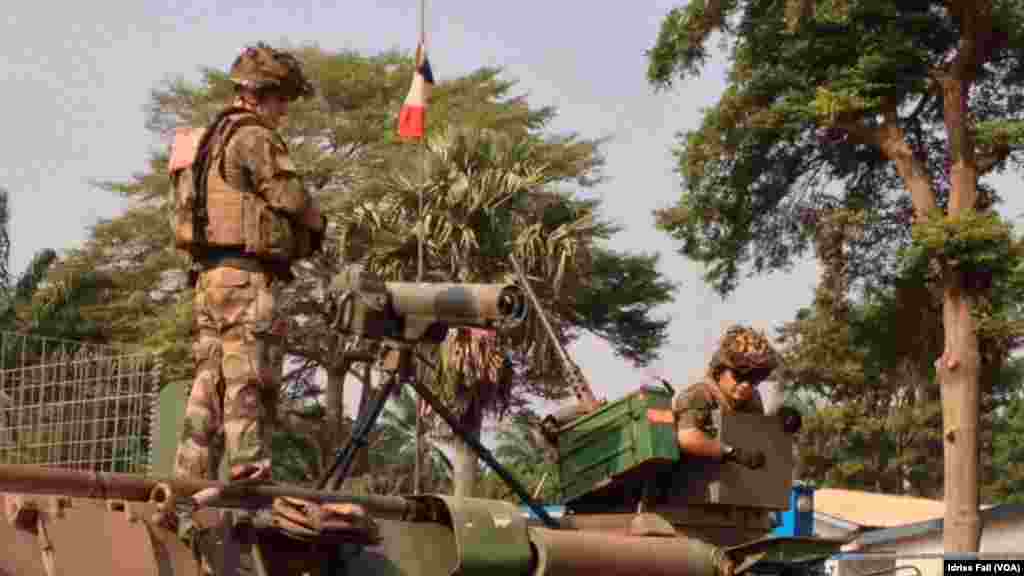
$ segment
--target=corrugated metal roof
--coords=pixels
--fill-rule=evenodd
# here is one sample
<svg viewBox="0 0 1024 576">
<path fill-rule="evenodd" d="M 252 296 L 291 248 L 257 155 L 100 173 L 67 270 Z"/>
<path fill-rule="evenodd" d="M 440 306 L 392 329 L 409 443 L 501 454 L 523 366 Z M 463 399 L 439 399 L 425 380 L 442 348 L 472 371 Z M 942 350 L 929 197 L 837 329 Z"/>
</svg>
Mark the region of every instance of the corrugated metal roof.
<svg viewBox="0 0 1024 576">
<path fill-rule="evenodd" d="M 914 523 L 943 517 L 944 505 L 942 501 L 929 499 L 841 489 L 822 488 L 814 491 L 814 511 L 863 527 L 886 528 Z"/>
<path fill-rule="evenodd" d="M 854 542 L 854 546 L 865 546 L 889 543 L 899 540 L 918 537 L 942 531 L 944 522 L 942 517 L 931 520 L 885 529 L 868 532 L 862 535 Z M 1012 520 L 1024 520 L 1024 504 L 1002 504 L 983 508 L 980 512 L 983 525 L 987 523 Z"/>
</svg>

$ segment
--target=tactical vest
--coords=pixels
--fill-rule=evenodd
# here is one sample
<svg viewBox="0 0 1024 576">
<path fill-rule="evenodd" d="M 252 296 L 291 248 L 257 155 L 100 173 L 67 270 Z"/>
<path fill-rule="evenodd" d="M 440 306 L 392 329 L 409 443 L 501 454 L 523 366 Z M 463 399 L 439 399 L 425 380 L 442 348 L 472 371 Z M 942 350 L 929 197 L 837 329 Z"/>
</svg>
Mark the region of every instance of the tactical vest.
<svg viewBox="0 0 1024 576">
<path fill-rule="evenodd" d="M 239 128 L 249 125 L 266 125 L 253 113 L 238 109 L 229 109 L 222 112 L 206 129 L 182 128 L 177 131 L 169 165 L 174 209 L 172 220 L 176 248 L 188 252 L 197 261 L 214 250 L 228 250 L 263 261 L 275 268 L 287 269 L 292 261 L 309 256 L 312 251 L 310 231 L 284 213 L 275 209 L 252 187 L 246 190 L 239 189 L 227 181 L 224 165 L 228 144 Z"/>
</svg>

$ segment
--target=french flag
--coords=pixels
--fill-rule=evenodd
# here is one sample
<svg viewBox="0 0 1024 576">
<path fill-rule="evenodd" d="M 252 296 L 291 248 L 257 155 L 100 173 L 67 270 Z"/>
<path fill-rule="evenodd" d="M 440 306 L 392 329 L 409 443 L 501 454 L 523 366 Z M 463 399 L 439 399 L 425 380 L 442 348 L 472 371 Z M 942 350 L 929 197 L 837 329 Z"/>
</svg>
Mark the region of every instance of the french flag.
<svg viewBox="0 0 1024 576">
<path fill-rule="evenodd" d="M 434 80 L 424 45 L 421 41 L 417 48 L 416 61 L 417 65 L 410 89 L 400 111 L 398 125 L 399 136 L 403 139 L 412 140 L 424 138 L 426 115 L 426 107 Z"/>
</svg>

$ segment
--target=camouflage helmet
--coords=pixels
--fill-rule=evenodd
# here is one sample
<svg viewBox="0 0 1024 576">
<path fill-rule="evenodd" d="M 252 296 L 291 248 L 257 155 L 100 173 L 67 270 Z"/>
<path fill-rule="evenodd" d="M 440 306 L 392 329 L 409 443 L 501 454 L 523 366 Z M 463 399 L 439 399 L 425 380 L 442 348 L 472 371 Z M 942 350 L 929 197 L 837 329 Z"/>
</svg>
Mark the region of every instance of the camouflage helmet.
<svg viewBox="0 0 1024 576">
<path fill-rule="evenodd" d="M 291 100 L 312 95 L 313 87 L 305 77 L 300 63 L 293 55 L 272 48 L 261 41 L 255 46 L 247 47 L 234 61 L 230 70 L 230 79 L 237 86 L 258 90 L 268 88 L 280 90 L 286 99 Z"/>
<path fill-rule="evenodd" d="M 751 328 L 739 325 L 735 325 L 728 328 L 722 338 L 718 349 L 713 356 L 710 365 L 711 374 L 717 374 L 727 368 L 743 373 L 758 372 L 762 378 L 766 377 L 779 365 L 779 357 L 766 336 L 762 333 Z"/>
</svg>

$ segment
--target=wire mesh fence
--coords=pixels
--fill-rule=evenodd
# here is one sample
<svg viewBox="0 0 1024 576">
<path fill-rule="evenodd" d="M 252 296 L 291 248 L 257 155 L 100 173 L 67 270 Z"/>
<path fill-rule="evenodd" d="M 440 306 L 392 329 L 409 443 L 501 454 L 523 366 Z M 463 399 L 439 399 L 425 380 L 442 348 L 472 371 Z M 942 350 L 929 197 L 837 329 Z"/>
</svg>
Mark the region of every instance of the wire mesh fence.
<svg viewBox="0 0 1024 576">
<path fill-rule="evenodd" d="M 151 353 L 133 352 L 117 346 L 101 346 L 9 333 L 0 333 L 0 463 L 30 464 L 109 472 L 146 473 L 149 468 L 159 383 L 155 357 Z"/>
</svg>

